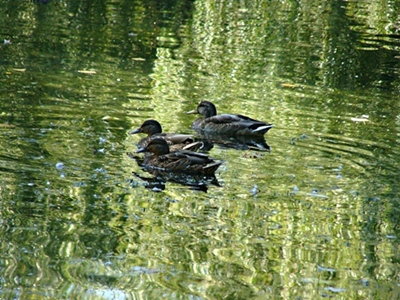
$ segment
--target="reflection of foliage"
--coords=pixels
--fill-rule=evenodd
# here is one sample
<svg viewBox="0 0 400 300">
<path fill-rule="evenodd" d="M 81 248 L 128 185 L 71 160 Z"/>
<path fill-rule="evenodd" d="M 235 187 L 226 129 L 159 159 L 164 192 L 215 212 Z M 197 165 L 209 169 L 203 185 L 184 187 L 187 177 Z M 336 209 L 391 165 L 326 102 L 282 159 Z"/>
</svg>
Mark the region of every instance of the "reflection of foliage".
<svg viewBox="0 0 400 300">
<path fill-rule="evenodd" d="M 53 60 L 51 64 L 53 69 L 62 64 L 64 68 L 69 64 L 82 67 L 95 67 L 94 62 L 112 57 L 117 57 L 124 67 L 132 66 L 137 58 L 154 59 L 161 35 L 167 27 L 175 35 L 181 25 L 190 15 L 192 5 L 190 1 L 125 1 L 108 2 L 102 1 L 53 1 L 47 5 L 33 5 L 28 2 L 9 2 L 0 8 L 0 18 L 3 23 L 3 27 L 8 29 L 8 37 L 14 45 L 21 42 L 20 38 L 24 36 L 24 46 L 18 49 L 21 57 L 37 59 L 42 59 L 44 54 L 48 52 L 46 57 Z"/>
<path fill-rule="evenodd" d="M 190 47 L 197 50 L 207 64 L 215 64 L 210 68 L 221 81 L 240 81 L 245 79 L 239 75 L 253 75 L 255 80 L 261 80 L 260 74 L 273 75 L 279 78 L 289 78 L 297 83 L 312 84 L 324 84 L 330 87 L 350 87 L 377 84 L 383 72 L 389 72 L 381 65 L 392 63 L 395 55 L 376 48 L 374 53 L 358 51 L 361 45 L 360 35 L 371 25 L 358 23 L 353 20 L 364 21 L 364 15 L 357 14 L 369 9 L 368 4 L 363 3 L 363 10 L 355 9 L 346 2 L 325 2 L 318 5 L 311 1 L 301 1 L 296 7 L 279 2 L 266 2 L 242 3 L 231 1 L 214 3 L 214 1 L 198 1 L 194 25 L 194 44 Z M 376 31 L 389 37 L 398 31 L 394 25 L 395 19 L 383 21 L 392 24 L 384 33 L 381 29 Z M 374 1 L 374 6 L 382 7 L 383 11 L 387 10 L 387 3 L 382 1 L 381 6 Z M 218 70 L 230 68 L 230 71 L 218 75 Z M 398 86 L 398 79 L 392 77 Z M 380 63 L 376 65 L 377 58 Z"/>
<path fill-rule="evenodd" d="M 296 83 L 323 84 L 332 87 L 366 86 L 379 83 L 381 76 L 389 80 L 389 88 L 398 86 L 398 80 L 395 74 L 383 74 L 389 70 L 381 67 L 395 62 L 395 52 L 399 50 L 395 38 L 399 30 L 396 20 L 398 9 L 393 2 L 386 3 L 328 2 L 317 5 L 311 1 L 301 1 L 296 4 L 280 2 L 195 1 L 137 1 L 124 1 L 108 3 L 101 1 L 52 1 L 46 5 L 33 5 L 28 2 L 19 3 L 11 1 L 0 9 L 0 18 L 8 29 L 7 36 L 13 44 L 18 44 L 19 55 L 26 65 L 29 59 L 46 59 L 53 69 L 60 65 L 81 68 L 96 68 L 96 61 L 108 59 L 112 57 L 118 58 L 115 62 L 122 68 L 134 68 L 138 58 L 155 59 L 158 48 L 174 48 L 180 46 L 185 35 L 193 37 L 193 41 L 186 50 L 201 56 L 198 67 L 233 85 L 250 74 L 257 82 L 266 78 L 261 74 L 272 74 L 281 79 L 289 78 Z M 22 34 L 32 39 L 23 45 L 17 43 Z M 194 4 L 196 9 L 193 21 L 189 21 Z M 296 61 L 293 60 L 292 53 L 296 53 Z M 229 68 L 229 72 L 217 72 Z M 321 66 L 327 66 L 327 71 L 323 70 Z M 43 52 L 50 52 L 44 58 Z M 359 51 L 365 48 L 371 51 Z"/>
</svg>

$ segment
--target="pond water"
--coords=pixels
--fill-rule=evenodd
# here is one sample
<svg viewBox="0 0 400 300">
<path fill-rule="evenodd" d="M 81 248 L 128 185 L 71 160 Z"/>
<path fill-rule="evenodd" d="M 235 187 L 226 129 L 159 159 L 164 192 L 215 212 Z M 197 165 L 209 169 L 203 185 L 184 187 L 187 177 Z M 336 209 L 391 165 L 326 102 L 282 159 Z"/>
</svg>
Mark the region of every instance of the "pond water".
<svg viewBox="0 0 400 300">
<path fill-rule="evenodd" d="M 0 1 L 1 38 L 0 75 L 0 199 L 0 299 L 229 299 L 399 299 L 400 223 L 399 199 L 400 153 L 399 143 L 400 127 L 400 6 L 398 1 L 129 1 Z M 149 118 L 158 120 L 167 132 L 193 133 L 190 123 L 197 117 L 185 114 L 204 99 L 214 102 L 219 112 L 240 113 L 272 123 L 274 127 L 265 136 L 271 151 L 240 150 L 215 146 L 208 155 L 225 161 L 215 174 L 219 184 L 209 184 L 205 193 L 175 182 L 167 182 L 161 191 L 149 189 L 143 177 L 150 178 L 126 153 L 136 151 L 140 136 L 127 134 Z"/>
</svg>

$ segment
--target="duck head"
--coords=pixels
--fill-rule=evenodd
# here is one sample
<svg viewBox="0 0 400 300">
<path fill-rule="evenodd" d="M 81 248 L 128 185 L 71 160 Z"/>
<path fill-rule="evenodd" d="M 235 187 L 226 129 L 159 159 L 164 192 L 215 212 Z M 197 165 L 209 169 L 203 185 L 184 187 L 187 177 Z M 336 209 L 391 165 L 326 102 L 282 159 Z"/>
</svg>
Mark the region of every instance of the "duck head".
<svg viewBox="0 0 400 300">
<path fill-rule="evenodd" d="M 151 120 L 146 120 L 139 128 L 130 132 L 130 134 L 144 133 L 148 135 L 149 136 L 154 135 L 152 134 L 162 133 L 162 129 L 161 125 L 158 121 L 150 119 Z"/>
<path fill-rule="evenodd" d="M 199 103 L 196 109 L 197 110 L 193 110 L 186 113 L 191 114 L 201 114 L 204 118 L 208 118 L 217 115 L 216 107 L 215 106 L 212 102 L 206 101 L 204 100 Z"/>
<path fill-rule="evenodd" d="M 154 138 L 156 139 L 151 140 L 146 147 L 138 149 L 136 152 L 137 153 L 150 152 L 158 156 L 159 155 L 169 154 L 169 147 L 167 143 L 164 139 L 158 138 Z"/>
</svg>

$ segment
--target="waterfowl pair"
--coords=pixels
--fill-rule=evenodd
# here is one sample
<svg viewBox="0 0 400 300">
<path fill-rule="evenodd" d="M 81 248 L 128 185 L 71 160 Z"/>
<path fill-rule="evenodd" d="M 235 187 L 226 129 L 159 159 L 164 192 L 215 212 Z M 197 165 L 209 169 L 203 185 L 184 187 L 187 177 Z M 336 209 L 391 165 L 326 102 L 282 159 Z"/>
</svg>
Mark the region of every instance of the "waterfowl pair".
<svg viewBox="0 0 400 300">
<path fill-rule="evenodd" d="M 217 115 L 217 111 L 215 105 L 211 102 L 202 100 L 195 110 L 189 111 L 188 114 L 199 114 L 204 117 L 196 120 L 192 123 L 192 127 L 195 131 L 210 133 L 216 133 L 221 135 L 234 136 L 263 136 L 267 131 L 273 127 L 273 125 L 268 123 L 256 120 L 240 114 L 223 114 Z"/>
<path fill-rule="evenodd" d="M 182 172 L 188 174 L 199 174 L 208 176 L 212 176 L 217 169 L 222 163 L 222 162 L 209 157 L 205 154 L 186 150 L 180 150 L 171 152 L 167 143 L 163 138 L 155 138 L 150 140 L 146 146 L 136 151 L 138 153 L 149 152 L 154 154 L 146 157 L 143 164 L 144 166 L 168 172 Z"/>
</svg>

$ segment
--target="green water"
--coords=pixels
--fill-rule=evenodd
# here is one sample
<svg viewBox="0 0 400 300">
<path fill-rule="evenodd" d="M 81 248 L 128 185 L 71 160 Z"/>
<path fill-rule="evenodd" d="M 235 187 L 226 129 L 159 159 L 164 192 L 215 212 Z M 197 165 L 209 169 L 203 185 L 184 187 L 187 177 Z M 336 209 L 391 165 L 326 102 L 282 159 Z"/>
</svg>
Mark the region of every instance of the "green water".
<svg viewBox="0 0 400 300">
<path fill-rule="evenodd" d="M 0 299 L 7 299 L 352 299 L 396 299 L 400 296 L 399 277 L 399 186 L 400 152 L 399 144 L 400 44 L 398 22 L 400 7 L 397 1 L 255 1 L 51 1 L 47 4 L 0 0 L 0 52 Z M 209 185 L 206 193 L 168 181 L 161 193 L 147 189 L 146 181 L 131 174 L 149 177 L 125 152 L 134 152 L 141 136 L 127 134 L 149 117 L 158 120 L 167 132 L 193 133 L 190 126 L 195 116 L 185 114 L 204 99 L 214 102 L 219 112 L 241 113 L 276 125 L 265 136 L 271 152 L 244 151 L 214 147 L 209 154 L 225 161 L 216 174 L 220 186 Z"/>
</svg>

